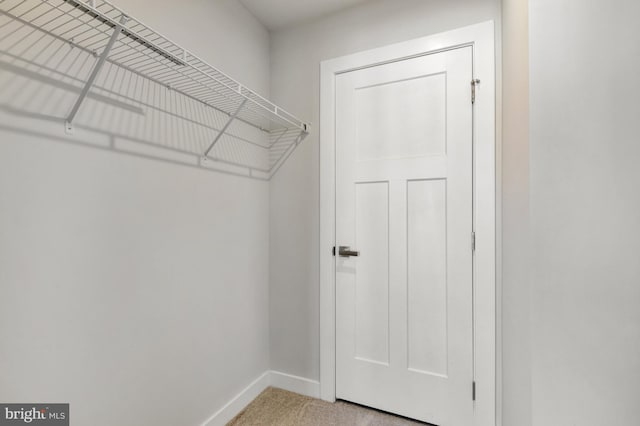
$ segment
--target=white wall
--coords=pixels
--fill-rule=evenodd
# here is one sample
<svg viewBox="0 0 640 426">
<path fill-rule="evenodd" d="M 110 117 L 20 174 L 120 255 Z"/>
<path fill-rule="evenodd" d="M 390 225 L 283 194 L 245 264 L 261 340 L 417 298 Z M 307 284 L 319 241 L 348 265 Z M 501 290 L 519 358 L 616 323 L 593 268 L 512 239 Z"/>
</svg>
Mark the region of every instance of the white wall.
<svg viewBox="0 0 640 426">
<path fill-rule="evenodd" d="M 310 136 L 303 142 L 271 181 L 270 225 L 271 241 L 270 283 L 271 365 L 273 369 L 315 380 L 319 379 L 319 272 L 318 268 L 319 194 L 319 151 L 318 138 L 319 116 L 319 65 L 322 60 L 435 33 L 488 20 L 496 20 L 499 35 L 500 1 L 496 0 L 402 0 L 384 0 L 370 2 L 322 19 L 273 33 L 271 44 L 272 100 L 314 124 Z"/>
<path fill-rule="evenodd" d="M 531 332 L 530 315 L 531 293 L 529 275 L 530 252 L 529 223 L 529 99 L 528 0 L 502 0 L 502 44 L 503 48 L 502 63 L 502 163 L 502 205 L 501 230 L 502 252 L 501 265 L 502 301 L 501 306 L 502 352 L 501 356 L 502 372 L 502 425 L 507 426 L 531 426 Z"/>
<path fill-rule="evenodd" d="M 72 425 L 199 425 L 268 368 L 268 230 L 268 183 L 94 148 L 110 143 L 108 135 L 78 129 L 73 137 L 64 136 L 62 121 L 48 122 L 1 111 L 0 115 L 0 383 L 1 402 L 70 402 Z M 130 0 L 118 2 L 123 8 L 261 93 L 268 94 L 269 76 L 268 32 L 235 0 L 168 1 Z M 4 107 L 13 105 L 4 95 L 11 91 L 14 75 L 0 68 L 0 98 Z M 38 101 L 40 92 L 26 93 Z"/>
<path fill-rule="evenodd" d="M 604 2 L 576 0 L 537 0 L 531 2 L 530 15 L 531 178 L 532 292 L 532 393 L 533 425 L 628 426 L 637 425 L 640 418 L 638 387 L 640 380 L 640 184 L 638 121 L 640 114 L 640 87 L 636 82 L 640 73 L 640 50 L 638 23 L 640 3 L 635 0 L 615 0 Z"/>
</svg>

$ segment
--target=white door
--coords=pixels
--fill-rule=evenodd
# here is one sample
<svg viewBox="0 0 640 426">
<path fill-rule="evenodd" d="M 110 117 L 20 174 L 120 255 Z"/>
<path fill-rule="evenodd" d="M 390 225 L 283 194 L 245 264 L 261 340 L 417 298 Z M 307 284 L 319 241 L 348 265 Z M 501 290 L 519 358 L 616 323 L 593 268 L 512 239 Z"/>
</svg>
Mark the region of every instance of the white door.
<svg viewBox="0 0 640 426">
<path fill-rule="evenodd" d="M 360 254 L 348 257 L 336 255 L 336 397 L 442 426 L 470 426 L 473 418 L 472 215 L 472 107 L 471 99 L 472 50 L 467 47 L 339 74 L 336 83 L 336 243 Z"/>
</svg>

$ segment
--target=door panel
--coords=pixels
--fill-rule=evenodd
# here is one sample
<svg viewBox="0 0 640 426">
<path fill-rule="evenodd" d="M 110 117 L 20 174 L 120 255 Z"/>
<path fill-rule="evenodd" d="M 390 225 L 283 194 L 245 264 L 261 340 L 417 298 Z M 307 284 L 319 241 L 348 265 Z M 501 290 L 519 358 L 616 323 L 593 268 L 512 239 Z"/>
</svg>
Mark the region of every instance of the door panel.
<svg viewBox="0 0 640 426">
<path fill-rule="evenodd" d="M 374 182 L 356 184 L 356 244 L 359 250 L 366 250 L 368 254 L 361 262 L 361 272 L 356 275 L 355 293 L 354 297 L 355 301 L 355 357 L 363 361 L 374 362 L 388 365 L 389 359 L 389 322 L 388 299 L 389 286 L 388 241 L 388 209 L 389 203 L 387 182 Z"/>
<path fill-rule="evenodd" d="M 407 235 L 408 242 L 407 247 L 408 291 L 407 304 L 408 316 L 407 320 L 408 334 L 407 338 L 408 368 L 417 372 L 447 376 L 447 295 L 446 246 L 447 242 L 446 229 L 446 179 L 409 181 L 407 187 L 407 214 L 408 218 Z"/>
<path fill-rule="evenodd" d="M 461 48 L 449 51 L 363 69 L 339 75 L 336 82 L 336 242 L 360 251 L 359 257 L 336 257 L 336 393 L 337 397 L 443 426 L 466 426 L 471 423 L 473 408 L 471 389 L 473 376 L 472 327 L 472 116 L 470 90 L 472 75 L 472 48 Z"/>
<path fill-rule="evenodd" d="M 445 106 L 446 78 L 445 74 L 437 74 L 404 80 L 394 81 L 356 89 L 356 129 L 357 157 L 358 161 L 422 156 L 426 155 L 443 154 L 445 150 Z"/>
</svg>

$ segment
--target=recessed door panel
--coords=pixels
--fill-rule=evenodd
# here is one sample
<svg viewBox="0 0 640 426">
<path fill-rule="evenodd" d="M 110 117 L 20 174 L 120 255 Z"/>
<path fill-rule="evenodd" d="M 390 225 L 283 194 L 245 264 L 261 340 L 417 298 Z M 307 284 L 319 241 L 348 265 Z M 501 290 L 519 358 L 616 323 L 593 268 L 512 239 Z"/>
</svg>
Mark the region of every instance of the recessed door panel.
<svg viewBox="0 0 640 426">
<path fill-rule="evenodd" d="M 355 184 L 356 200 L 356 245 L 363 254 L 358 260 L 362 273 L 356 275 L 355 294 L 355 357 L 364 361 L 375 362 L 385 365 L 389 363 L 389 312 L 388 308 L 389 298 L 389 263 L 388 241 L 389 219 L 388 210 L 389 206 L 388 187 L 388 182 L 373 182 Z"/>
<path fill-rule="evenodd" d="M 407 297 L 407 322 L 408 334 L 407 338 L 408 368 L 426 374 L 447 375 L 447 268 L 446 194 L 446 180 L 442 179 L 409 181 L 407 187 L 407 277 L 408 292 Z"/>
<path fill-rule="evenodd" d="M 444 154 L 446 147 L 445 127 L 446 107 L 446 74 L 441 73 L 404 80 L 392 81 L 387 83 L 359 88 L 356 91 L 357 160 L 362 161 L 423 156 L 428 155 Z"/>
</svg>

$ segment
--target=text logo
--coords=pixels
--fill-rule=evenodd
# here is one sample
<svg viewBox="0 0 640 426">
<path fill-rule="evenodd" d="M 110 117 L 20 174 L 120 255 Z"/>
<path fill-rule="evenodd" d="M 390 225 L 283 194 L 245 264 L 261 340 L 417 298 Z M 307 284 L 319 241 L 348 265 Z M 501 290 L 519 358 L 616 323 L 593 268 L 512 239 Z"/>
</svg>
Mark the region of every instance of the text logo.
<svg viewBox="0 0 640 426">
<path fill-rule="evenodd" d="M 0 426 L 11 425 L 22 425 L 53 426 L 69 426 L 69 404 L 59 404 L 27 403 L 25 404 L 0 404 Z"/>
</svg>

